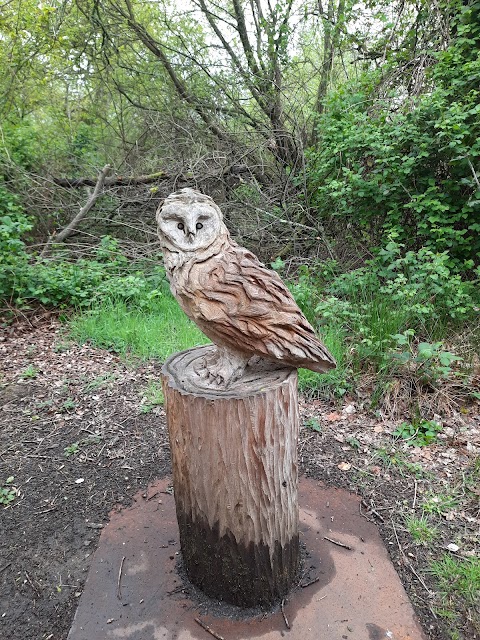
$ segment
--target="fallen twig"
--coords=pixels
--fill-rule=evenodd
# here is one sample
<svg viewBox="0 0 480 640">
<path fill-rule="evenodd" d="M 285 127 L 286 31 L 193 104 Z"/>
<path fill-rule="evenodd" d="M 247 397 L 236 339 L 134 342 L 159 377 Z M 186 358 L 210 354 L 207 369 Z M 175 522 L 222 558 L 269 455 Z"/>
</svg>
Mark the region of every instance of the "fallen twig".
<svg viewBox="0 0 480 640">
<path fill-rule="evenodd" d="M 208 626 L 208 625 L 198 618 L 194 618 L 195 622 L 198 624 L 206 631 L 218 640 L 225 640 L 224 637 L 218 634 Z"/>
<path fill-rule="evenodd" d="M 0 573 L 1 573 L 12 565 L 12 562 L 9 562 L 0 569 Z"/>
<path fill-rule="evenodd" d="M 352 547 L 348 545 L 335 540 L 330 538 L 326 536 L 324 536 L 324 539 L 340 547 L 345 548 L 349 550 L 352 550 Z"/>
<path fill-rule="evenodd" d="M 120 601 L 122 599 L 121 588 L 121 583 L 122 573 L 124 562 L 126 558 L 127 557 L 123 556 L 121 562 L 118 575 L 117 588 L 117 597 Z"/>
<path fill-rule="evenodd" d="M 38 596 L 40 595 L 40 594 L 37 587 L 35 586 L 27 572 L 25 571 L 24 573 L 29 584 Z"/>
<path fill-rule="evenodd" d="M 362 506 L 362 502 L 360 502 L 359 505 L 359 514 L 363 517 L 369 522 L 373 522 L 373 520 L 368 517 L 368 516 L 363 513 L 361 508 Z"/>
<path fill-rule="evenodd" d="M 383 517 L 379 512 L 375 510 L 372 505 L 367 505 L 365 501 L 363 499 L 361 502 L 366 509 L 367 509 L 374 515 L 383 523 L 385 522 L 384 518 Z"/>
<path fill-rule="evenodd" d="M 186 590 L 188 588 L 183 585 L 180 585 L 178 586 L 172 590 L 167 592 L 167 595 L 172 595 Z"/>
<path fill-rule="evenodd" d="M 35 512 L 35 515 L 39 515 L 48 513 L 56 510 L 58 508 L 55 506 L 52 507 L 38 512 Z"/>
<path fill-rule="evenodd" d="M 284 598 L 281 602 L 281 610 L 286 627 L 289 631 L 291 628 L 288 619 L 285 613 L 284 606 Z"/>
<path fill-rule="evenodd" d="M 405 564 L 412 572 L 426 591 L 428 593 L 429 597 L 433 597 L 434 593 L 430 590 L 421 577 L 415 570 L 412 566 L 408 558 L 404 552 L 401 546 L 393 520 L 391 522 L 396 541 L 400 552 Z M 430 611 L 437 620 L 437 617 L 433 610 L 430 607 Z"/>
<path fill-rule="evenodd" d="M 317 577 L 310 581 L 306 583 L 302 583 L 299 585 L 303 588 L 305 588 L 313 584 L 318 582 L 319 581 L 319 577 L 317 575 Z"/>
<path fill-rule="evenodd" d="M 384 517 L 377 511 L 372 507 L 370 507 L 370 509 L 371 513 L 377 517 L 383 524 L 385 521 Z"/>
</svg>

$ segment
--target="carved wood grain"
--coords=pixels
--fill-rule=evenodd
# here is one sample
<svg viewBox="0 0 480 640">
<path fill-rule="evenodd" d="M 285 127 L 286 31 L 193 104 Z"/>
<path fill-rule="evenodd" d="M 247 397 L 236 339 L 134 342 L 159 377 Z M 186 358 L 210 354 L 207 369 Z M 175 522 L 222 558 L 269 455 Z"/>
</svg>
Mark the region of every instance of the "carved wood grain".
<svg viewBox="0 0 480 640">
<path fill-rule="evenodd" d="M 265 267 L 255 255 L 232 240 L 219 208 L 209 197 L 191 189 L 183 189 L 169 196 L 157 213 L 158 229 L 166 268 L 172 292 L 185 312 L 213 342 L 223 350 L 224 357 L 206 367 L 214 381 L 223 379 L 225 388 L 240 375 L 252 356 L 265 358 L 275 366 L 303 367 L 322 373 L 335 367 L 335 360 L 315 334 L 314 330 L 296 303 L 289 290 L 276 272 Z"/>
</svg>

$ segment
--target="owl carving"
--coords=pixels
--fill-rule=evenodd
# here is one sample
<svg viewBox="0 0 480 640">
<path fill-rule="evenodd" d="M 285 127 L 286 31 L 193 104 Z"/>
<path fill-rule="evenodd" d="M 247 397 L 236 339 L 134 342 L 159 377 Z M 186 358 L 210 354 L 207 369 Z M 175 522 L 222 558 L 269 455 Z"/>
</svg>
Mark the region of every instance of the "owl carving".
<svg viewBox="0 0 480 640">
<path fill-rule="evenodd" d="M 190 188 L 184 188 L 168 196 L 157 212 L 158 231 L 171 291 L 186 314 L 216 346 L 214 354 L 205 359 L 197 373 L 219 389 L 227 389 L 230 384 L 241 377 L 248 366 L 258 365 L 260 360 L 267 364 L 267 368 L 302 367 L 322 373 L 335 367 L 335 360 L 316 336 L 313 329 L 295 302 L 290 292 L 276 272 L 268 269 L 249 251 L 233 241 L 223 221 L 221 210 L 210 197 Z"/>
</svg>

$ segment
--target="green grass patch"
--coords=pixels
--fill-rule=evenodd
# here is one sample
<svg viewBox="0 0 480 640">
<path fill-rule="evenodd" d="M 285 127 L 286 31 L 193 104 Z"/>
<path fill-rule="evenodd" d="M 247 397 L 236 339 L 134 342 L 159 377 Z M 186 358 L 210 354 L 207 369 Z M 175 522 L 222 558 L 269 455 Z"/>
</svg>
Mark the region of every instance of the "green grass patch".
<svg viewBox="0 0 480 640">
<path fill-rule="evenodd" d="M 163 360 L 175 352 L 210 342 L 188 318 L 170 294 L 162 294 L 149 304 L 148 308 L 140 308 L 131 303 L 116 299 L 108 299 L 101 304 L 74 316 L 68 324 L 72 337 L 80 343 L 89 342 L 95 346 L 108 349 L 124 355 L 130 354 L 142 358 L 157 357 Z"/>
<path fill-rule="evenodd" d="M 208 343 L 208 339 L 188 318 L 171 295 L 163 292 L 160 297 L 156 297 L 147 307 L 113 298 L 73 316 L 69 321 L 69 330 L 72 338 L 81 343 L 89 342 L 94 346 L 111 350 L 126 356 L 131 355 L 145 359 L 156 357 L 163 360 L 175 352 Z M 320 374 L 304 369 L 299 370 L 299 387 L 302 392 L 312 396 L 342 396 L 351 386 L 347 379 L 348 373 L 344 364 L 345 359 L 343 335 L 336 330 L 326 328 L 321 337 L 327 347 L 337 360 L 337 368 L 327 374 Z"/>
<path fill-rule="evenodd" d="M 450 511 L 455 510 L 459 505 L 459 497 L 452 493 L 446 493 L 444 494 L 440 493 L 428 492 L 425 497 L 422 506 L 424 513 L 442 516 Z"/>
<path fill-rule="evenodd" d="M 350 373 L 347 367 L 346 347 L 343 332 L 337 328 L 330 326 L 322 327 L 322 331 L 319 337 L 336 360 L 337 364 L 336 368 L 325 374 L 321 374 L 305 369 L 299 369 L 298 383 L 300 391 L 311 397 L 341 397 L 353 387 L 350 378 Z"/>
<path fill-rule="evenodd" d="M 427 544 L 433 542 L 439 535 L 438 529 L 433 525 L 425 515 L 418 517 L 414 515 L 410 515 L 405 518 L 405 525 L 413 539 L 418 544 Z"/>
<path fill-rule="evenodd" d="M 455 598 L 461 599 L 468 606 L 477 606 L 480 599 L 480 558 L 476 557 L 466 558 L 459 558 L 446 554 L 438 561 L 433 561 L 430 566 L 430 572 L 434 575 L 438 582 L 439 588 L 446 603 Z"/>
</svg>

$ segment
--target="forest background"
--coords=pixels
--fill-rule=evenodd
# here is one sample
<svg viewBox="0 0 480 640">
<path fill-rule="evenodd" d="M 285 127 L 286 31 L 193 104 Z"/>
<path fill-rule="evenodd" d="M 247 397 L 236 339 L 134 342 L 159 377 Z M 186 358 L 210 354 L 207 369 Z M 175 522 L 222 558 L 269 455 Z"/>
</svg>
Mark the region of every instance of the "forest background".
<svg viewBox="0 0 480 640">
<path fill-rule="evenodd" d="M 181 312 L 169 292 L 155 229 L 154 214 L 162 200 L 175 189 L 192 186 L 212 196 L 222 209 L 232 236 L 282 275 L 302 309 L 337 360 L 337 369 L 325 376 L 300 370 L 305 417 L 301 450 L 313 460 L 320 446 L 318 473 L 325 480 L 367 462 L 345 462 L 345 455 L 363 457 L 371 432 L 384 439 L 372 455 L 375 464 L 360 468 L 347 487 L 369 497 L 374 512 L 394 510 L 398 528 L 385 521 L 383 535 L 400 555 L 397 565 L 431 638 L 469 639 L 480 635 L 478 537 L 480 462 L 478 455 L 480 256 L 480 1 L 372 0 L 279 0 L 156 0 L 0 0 L 0 328 L 15 337 L 15 318 L 31 318 L 45 307 L 65 321 L 68 338 L 120 353 L 130 365 L 135 357 L 151 362 L 206 340 Z M 28 507 L 47 491 L 47 478 L 60 487 L 65 483 L 54 468 L 26 486 L 17 467 L 30 462 L 19 444 L 28 431 L 20 399 L 18 434 L 11 413 L 5 413 L 5 450 L 19 455 L 0 471 L 0 500 L 12 533 L 0 542 L 13 545 L 4 557 L 22 559 L 24 544 L 16 534 L 33 521 Z M 0 336 L 6 355 L 24 345 L 25 358 L 5 357 L 0 391 L 22 390 L 41 375 L 30 359 L 37 346 Z M 52 397 L 32 408 L 32 421 L 60 401 L 59 420 L 91 397 L 87 394 L 111 378 L 86 383 L 84 395 L 56 398 L 50 378 L 44 382 Z M 59 431 L 60 469 L 66 460 L 75 475 L 86 445 L 81 412 L 76 436 Z M 144 419 L 162 403 L 161 391 L 150 378 L 139 410 Z M 53 359 L 83 353 L 61 342 L 52 347 Z M 351 411 L 358 411 L 358 430 L 341 435 Z M 58 587 L 43 603 L 47 630 L 53 618 L 45 604 L 61 597 Z M 47 508 L 46 540 L 61 514 Z M 151 415 L 152 433 L 158 434 L 158 415 Z M 18 594 L 16 572 L 7 586 Z M 400 502 L 411 491 L 411 508 Z M 334 443 L 341 457 L 332 464 Z M 408 580 L 414 574 L 420 596 Z M 49 448 L 45 459 L 58 462 Z M 140 478 L 144 463 L 135 462 Z M 380 423 L 369 430 L 370 418 Z"/>
<path fill-rule="evenodd" d="M 433 405 L 427 401 L 439 384 L 449 384 L 446 405 L 480 397 L 474 382 L 478 336 L 478 293 L 480 242 L 480 2 L 349 1 L 214 2 L 195 0 L 186 3 L 117 1 L 37 2 L 13 0 L 2 3 L 0 22 L 1 99 L 0 104 L 0 296 L 6 309 L 20 309 L 39 304 L 50 307 L 84 309 L 74 325 L 79 335 L 120 350 L 132 349 L 136 332 L 124 327 L 161 324 L 172 310 L 154 227 L 154 212 L 167 193 L 184 186 L 198 187 L 220 203 L 233 236 L 288 279 L 295 297 L 338 360 L 338 369 L 329 376 L 301 375 L 303 388 L 336 397 L 365 387 L 373 405 L 426 415 Z"/>
</svg>

